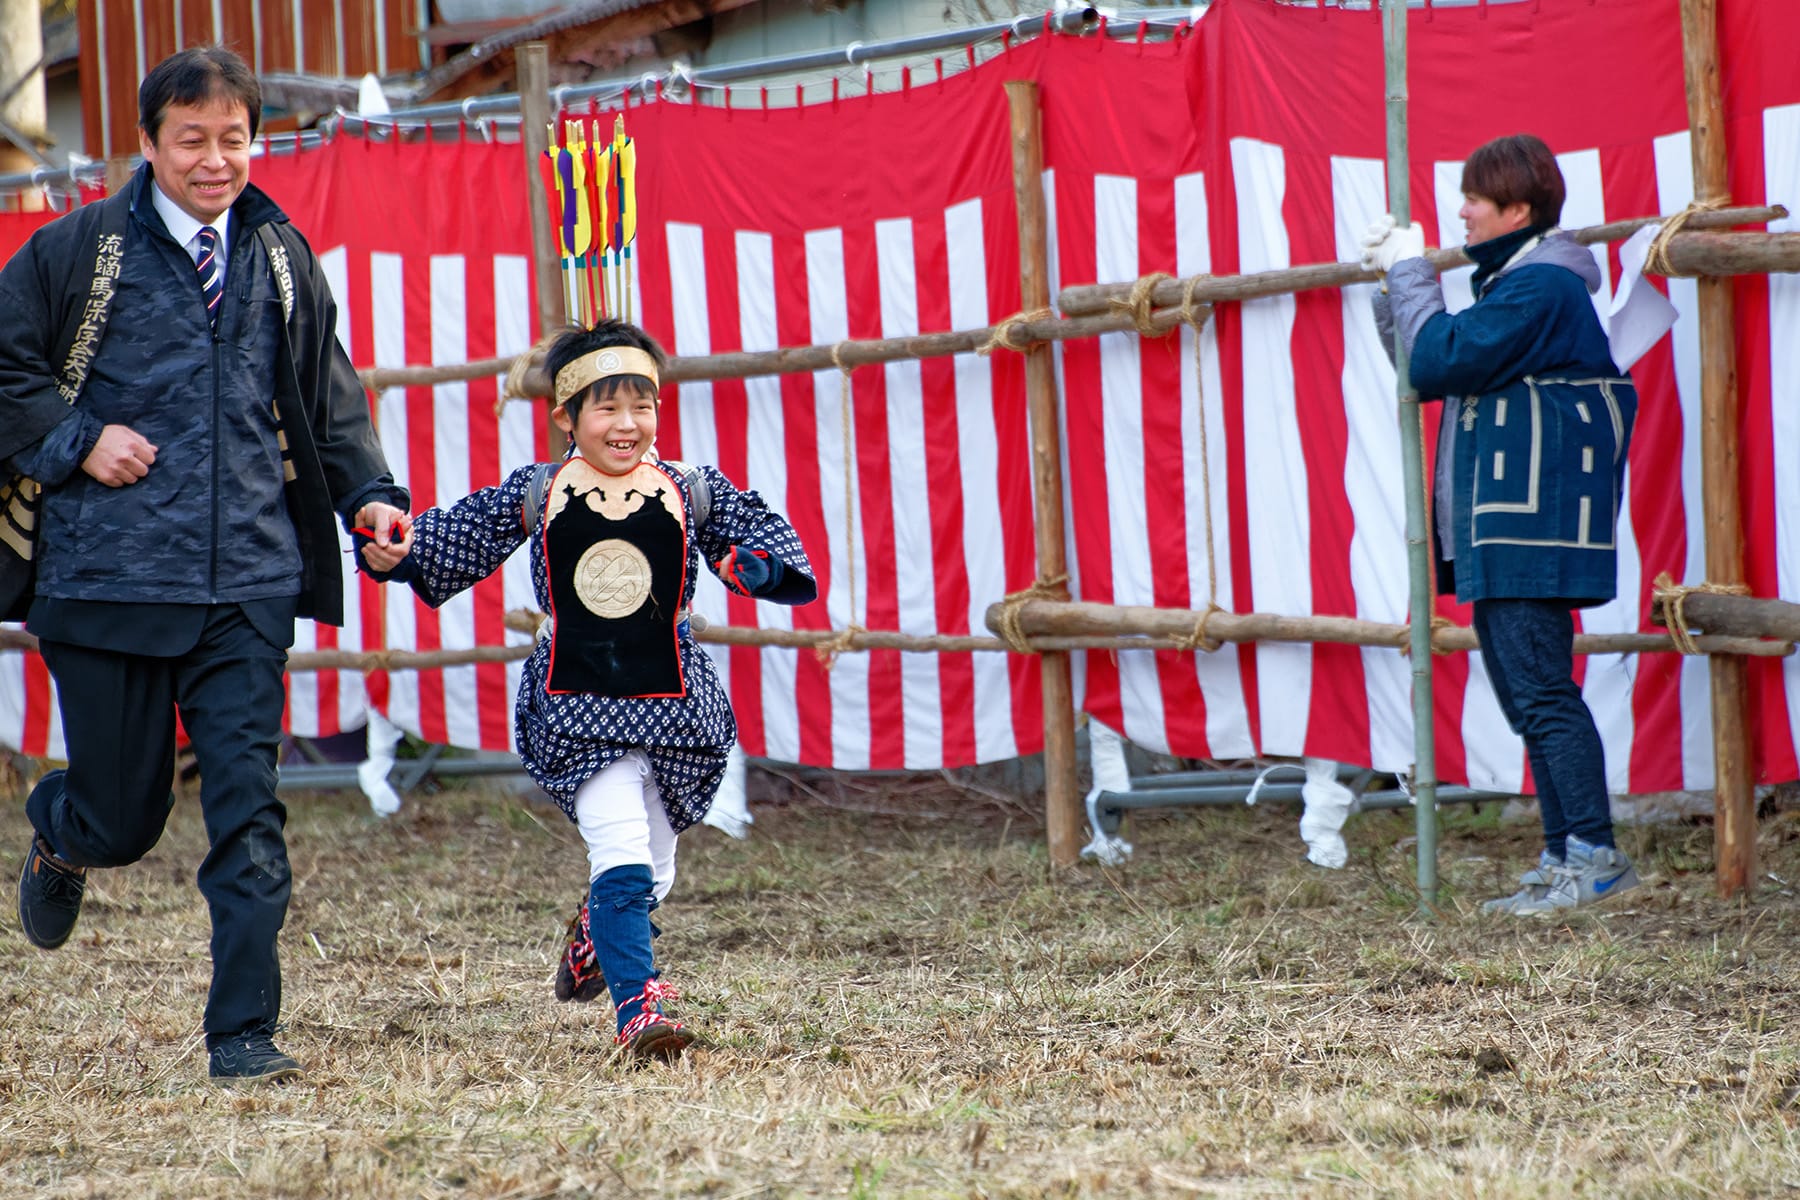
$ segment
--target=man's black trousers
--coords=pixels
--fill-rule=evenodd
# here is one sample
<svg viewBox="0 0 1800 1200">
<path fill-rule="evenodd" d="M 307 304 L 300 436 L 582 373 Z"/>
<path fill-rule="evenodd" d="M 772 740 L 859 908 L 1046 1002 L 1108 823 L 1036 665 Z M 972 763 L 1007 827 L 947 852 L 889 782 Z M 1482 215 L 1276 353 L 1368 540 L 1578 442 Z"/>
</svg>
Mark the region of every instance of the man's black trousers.
<svg viewBox="0 0 1800 1200">
<path fill-rule="evenodd" d="M 284 838 L 285 808 L 276 798 L 276 766 L 285 696 L 282 677 L 287 653 L 260 634 L 237 605 L 208 608 L 198 642 L 184 653 L 167 657 L 126 654 L 53 641 L 41 641 L 41 652 L 56 682 L 70 767 L 39 782 L 27 804 L 28 816 L 59 857 L 81 867 L 118 867 L 137 861 L 158 843 L 172 806 L 176 711 L 197 755 L 203 816 L 211 847 L 198 872 L 198 885 L 211 910 L 213 977 L 204 1019 L 208 1047 L 239 1033 L 272 1031 L 280 1011 L 280 977 L 276 943 L 288 907 L 291 879 Z"/>
</svg>

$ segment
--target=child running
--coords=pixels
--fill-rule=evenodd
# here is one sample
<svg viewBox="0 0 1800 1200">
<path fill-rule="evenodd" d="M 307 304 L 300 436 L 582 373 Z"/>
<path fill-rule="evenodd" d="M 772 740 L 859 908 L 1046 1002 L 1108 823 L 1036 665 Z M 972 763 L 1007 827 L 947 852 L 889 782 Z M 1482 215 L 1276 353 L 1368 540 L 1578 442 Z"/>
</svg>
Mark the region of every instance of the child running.
<svg viewBox="0 0 1800 1200">
<path fill-rule="evenodd" d="M 529 540 L 534 591 L 548 617 L 524 668 L 515 708 L 516 742 L 524 767 L 577 825 L 587 848 L 590 885 L 558 970 L 557 999 L 586 1001 L 608 989 L 617 1013 L 617 1043 L 640 1057 L 673 1058 L 693 1041 L 694 1032 L 664 1014 L 661 1003 L 678 997 L 654 964 L 651 915 L 673 885 L 677 836 L 705 815 L 719 785 L 737 732 L 729 700 L 691 634 L 688 613 L 701 559 L 734 593 L 797 606 L 817 597 L 810 566 L 793 528 L 754 492 L 740 491 L 716 468 L 659 461 L 654 452 L 664 354 L 656 342 L 634 324 L 604 319 L 588 331 L 571 326 L 541 343 L 553 388 L 552 419 L 572 440 L 564 463 L 530 465 L 448 507 L 418 514 L 409 538 L 391 549 L 365 544 L 358 547 L 375 578 L 405 580 L 433 608 L 492 573 Z"/>
</svg>

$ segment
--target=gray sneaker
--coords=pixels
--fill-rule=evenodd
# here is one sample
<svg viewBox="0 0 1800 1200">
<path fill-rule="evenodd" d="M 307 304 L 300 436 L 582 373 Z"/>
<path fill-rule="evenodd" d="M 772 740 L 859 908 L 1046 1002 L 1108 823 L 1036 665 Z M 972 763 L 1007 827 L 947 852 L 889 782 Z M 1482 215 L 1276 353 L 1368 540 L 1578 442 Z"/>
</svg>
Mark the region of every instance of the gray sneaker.
<svg viewBox="0 0 1800 1200">
<path fill-rule="evenodd" d="M 1585 907 L 1607 900 L 1638 885 L 1640 881 L 1632 863 L 1624 853 L 1614 848 L 1593 845 L 1571 835 L 1567 840 L 1565 864 L 1552 870 L 1552 882 L 1541 898 L 1516 904 L 1511 911 L 1516 915 L 1545 915 L 1562 910 Z"/>
<path fill-rule="evenodd" d="M 1537 865 L 1525 871 L 1519 878 L 1520 890 L 1511 895 L 1487 901 L 1480 906 L 1482 914 L 1514 914 L 1519 904 L 1540 900 L 1548 890 L 1552 882 L 1554 869 L 1564 866 L 1564 860 L 1554 856 L 1546 849 L 1541 852 Z"/>
</svg>

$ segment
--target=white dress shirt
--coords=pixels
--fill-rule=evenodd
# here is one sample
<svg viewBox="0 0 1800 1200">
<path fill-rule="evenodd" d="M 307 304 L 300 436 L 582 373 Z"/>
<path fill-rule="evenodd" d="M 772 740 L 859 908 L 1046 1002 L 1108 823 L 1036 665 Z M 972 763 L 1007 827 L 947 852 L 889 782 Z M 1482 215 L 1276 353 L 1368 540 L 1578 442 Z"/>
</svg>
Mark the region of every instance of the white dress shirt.
<svg viewBox="0 0 1800 1200">
<path fill-rule="evenodd" d="M 198 236 L 203 224 L 180 207 L 166 195 L 153 177 L 152 198 L 155 208 L 172 238 L 186 250 L 190 258 L 197 264 L 200 252 Z M 226 230 L 228 223 L 228 214 L 211 225 L 217 238 L 217 264 L 220 281 L 224 283 L 229 254 Z"/>
</svg>

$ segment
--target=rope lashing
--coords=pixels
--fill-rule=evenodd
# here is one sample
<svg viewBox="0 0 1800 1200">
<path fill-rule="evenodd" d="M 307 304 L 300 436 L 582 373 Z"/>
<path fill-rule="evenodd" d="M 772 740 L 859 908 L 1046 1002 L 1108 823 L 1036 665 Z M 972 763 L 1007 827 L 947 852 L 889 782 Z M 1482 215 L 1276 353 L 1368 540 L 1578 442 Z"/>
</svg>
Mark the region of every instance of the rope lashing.
<svg viewBox="0 0 1800 1200">
<path fill-rule="evenodd" d="M 503 383 L 494 402 L 494 414 L 497 419 L 502 416 L 507 405 L 512 402 L 532 399 L 524 385 L 524 380 L 535 356 L 529 352 L 517 356 L 507 370 Z"/>
<path fill-rule="evenodd" d="M 1440 647 L 1437 635 L 1438 631 L 1457 628 L 1456 623 L 1447 617 L 1434 613 L 1431 622 L 1431 644 L 1433 655 L 1446 656 L 1454 652 L 1447 647 Z M 1435 598 L 1435 588 L 1433 593 Z"/>
<path fill-rule="evenodd" d="M 1025 604 L 1037 600 L 1067 601 L 1069 597 L 1066 588 L 1067 574 L 1060 574 L 1050 579 L 1038 578 L 1029 587 L 1008 594 L 1002 599 L 996 619 L 998 637 L 1015 653 L 1026 655 L 1037 653 L 1020 625 L 1020 612 Z"/>
<path fill-rule="evenodd" d="M 1445 630 L 1461 628 L 1455 621 L 1434 612 L 1429 621 L 1431 651 L 1434 655 L 1445 656 L 1457 652 L 1447 647 L 1440 647 L 1437 635 L 1440 630 Z M 1406 632 L 1397 646 L 1401 656 L 1411 658 L 1410 626 L 1403 627 Z M 1433 595 L 1434 603 L 1436 597 L 1434 588 Z"/>
<path fill-rule="evenodd" d="M 1645 274 L 1655 274 L 1667 277 L 1681 275 L 1673 267 L 1668 256 L 1668 247 L 1672 239 L 1694 214 L 1731 207 L 1729 198 L 1719 197 L 1709 200 L 1692 202 L 1665 222 L 1652 241 L 1646 255 L 1644 270 Z"/>
<path fill-rule="evenodd" d="M 1156 272 L 1141 277 L 1135 281 L 1126 297 L 1114 297 L 1108 300 L 1108 309 L 1130 315 L 1139 334 L 1145 337 L 1161 337 L 1168 331 L 1159 328 L 1155 322 L 1152 295 L 1157 286 L 1166 281 L 1172 281 L 1176 277 L 1162 272 Z M 1191 308 L 1192 293 L 1190 288 L 1185 304 Z"/>
<path fill-rule="evenodd" d="M 1207 629 L 1210 618 L 1216 613 L 1227 611 L 1210 601 L 1207 608 L 1200 613 L 1191 632 L 1181 640 L 1181 649 L 1185 652 L 1199 652 L 1211 653 L 1219 649 L 1223 644 L 1222 640 L 1209 635 Z"/>
<path fill-rule="evenodd" d="M 1198 286 L 1213 277 L 1209 275 L 1197 275 L 1188 279 L 1184 286 L 1182 303 L 1179 311 L 1180 321 L 1193 326 L 1197 336 L 1206 315 L 1194 304 L 1194 296 Z M 1195 361 L 1198 362 L 1198 352 Z"/>
<path fill-rule="evenodd" d="M 845 629 L 833 633 L 831 637 L 817 644 L 814 648 L 814 652 L 824 669 L 828 671 L 834 666 L 836 657 L 841 653 L 852 651 L 858 648 L 858 635 L 867 632 L 866 627 L 851 622 Z"/>
<path fill-rule="evenodd" d="M 856 649 L 856 635 L 865 629 L 857 623 L 858 591 L 856 564 L 856 525 L 855 512 L 857 465 L 854 431 L 852 385 L 853 366 L 845 362 L 842 351 L 851 343 L 846 340 L 833 344 L 831 358 L 840 375 L 840 406 L 844 452 L 844 541 L 849 590 L 848 620 L 846 627 L 814 649 L 825 670 L 831 670 L 838 654 Z"/>
<path fill-rule="evenodd" d="M 1193 337 L 1193 360 L 1196 395 L 1198 399 L 1204 522 L 1207 552 L 1208 606 L 1197 622 L 1188 648 L 1212 653 L 1222 644 L 1206 635 L 1206 623 L 1213 612 L 1223 611 L 1218 604 L 1217 560 L 1210 475 L 1210 454 L 1203 365 L 1202 328 L 1210 310 L 1204 312 L 1194 306 L 1194 291 L 1206 276 L 1195 275 L 1186 282 L 1180 314 L 1183 322 L 1191 326 Z"/>
<path fill-rule="evenodd" d="M 1747 586 L 1709 583 L 1688 586 L 1676 584 L 1668 572 L 1662 572 L 1654 579 L 1652 596 L 1653 604 L 1662 606 L 1667 631 L 1676 649 L 1684 655 L 1699 655 L 1705 653 L 1698 645 L 1691 633 L 1685 613 L 1685 602 L 1688 596 L 1695 594 L 1747 595 L 1751 592 Z"/>
<path fill-rule="evenodd" d="M 1036 343 L 1026 335 L 1030 323 L 1055 317 L 1054 310 L 1048 306 L 1014 313 L 995 325 L 987 341 L 977 348 L 975 354 L 988 357 L 997 349 L 1004 349 L 1023 354 Z"/>
</svg>

